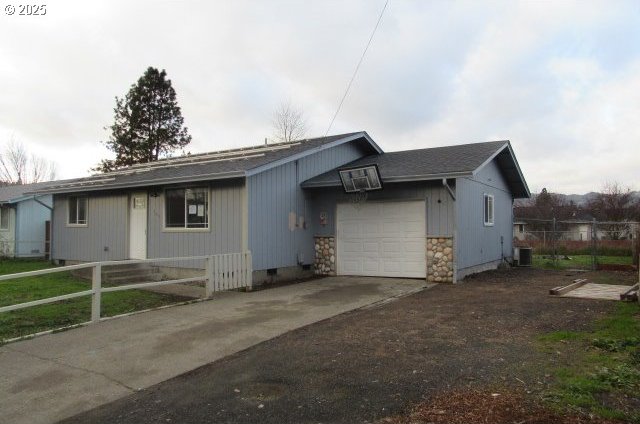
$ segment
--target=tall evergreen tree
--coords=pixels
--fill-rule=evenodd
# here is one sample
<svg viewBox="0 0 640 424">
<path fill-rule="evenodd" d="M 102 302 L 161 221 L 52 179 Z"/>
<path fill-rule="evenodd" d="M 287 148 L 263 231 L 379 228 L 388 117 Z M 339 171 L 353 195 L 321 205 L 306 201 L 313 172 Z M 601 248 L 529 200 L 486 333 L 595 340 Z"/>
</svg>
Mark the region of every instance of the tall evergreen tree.
<svg viewBox="0 0 640 424">
<path fill-rule="evenodd" d="M 106 172 L 134 164 L 150 162 L 169 155 L 176 149 L 184 148 L 191 140 L 176 99 L 176 94 L 171 84 L 171 80 L 167 79 L 165 70 L 160 71 L 156 68 L 149 67 L 141 78 L 132 86 L 124 98 L 116 98 L 116 105 L 114 109 L 114 122 L 108 129 L 112 130 L 109 140 L 104 143 L 109 150 L 113 151 L 116 155 L 116 159 L 103 159 L 94 170 L 102 172 Z"/>
</svg>

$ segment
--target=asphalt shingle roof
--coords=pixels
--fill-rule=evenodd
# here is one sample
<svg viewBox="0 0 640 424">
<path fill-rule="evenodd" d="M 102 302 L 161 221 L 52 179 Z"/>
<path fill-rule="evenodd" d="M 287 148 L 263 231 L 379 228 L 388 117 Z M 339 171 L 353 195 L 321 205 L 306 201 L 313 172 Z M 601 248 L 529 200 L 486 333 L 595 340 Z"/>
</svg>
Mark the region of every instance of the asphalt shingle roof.
<svg viewBox="0 0 640 424">
<path fill-rule="evenodd" d="M 10 203 L 15 200 L 25 196 L 27 193 L 46 188 L 56 182 L 49 182 L 43 182 L 39 183 L 14 185 L 0 186 L 0 203 Z"/>
<path fill-rule="evenodd" d="M 43 192 L 74 192 L 100 189 L 104 190 L 123 187 L 166 184 L 210 179 L 243 177 L 247 171 L 308 151 L 345 138 L 360 135 L 365 138 L 365 132 L 352 133 L 295 141 L 291 142 L 256 146 L 245 148 L 191 155 L 165 159 L 148 164 L 141 164 L 111 172 L 78 179 L 60 181 L 48 188 Z M 207 155 L 229 155 L 233 159 L 223 158 L 211 158 L 207 159 Z M 183 160 L 193 160 L 184 164 Z"/>
<path fill-rule="evenodd" d="M 392 152 L 364 157 L 339 168 L 344 169 L 376 164 L 383 182 L 421 177 L 423 179 L 438 178 L 463 174 L 470 174 L 508 143 L 508 141 L 495 141 L 488 142 Z M 312 178 L 302 183 L 302 187 L 326 186 L 341 185 L 338 172 L 333 170 Z"/>
</svg>

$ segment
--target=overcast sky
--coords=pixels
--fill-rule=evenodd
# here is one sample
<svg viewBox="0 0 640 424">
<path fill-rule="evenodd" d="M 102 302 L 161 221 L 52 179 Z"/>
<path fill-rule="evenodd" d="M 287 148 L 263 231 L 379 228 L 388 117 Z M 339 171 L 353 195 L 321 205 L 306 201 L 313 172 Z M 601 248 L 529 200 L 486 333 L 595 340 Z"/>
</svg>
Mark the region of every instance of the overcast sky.
<svg viewBox="0 0 640 424">
<path fill-rule="evenodd" d="M 303 109 L 309 123 L 308 137 L 324 134 L 386 0 L 320 1 L 46 1 L 46 16 L 7 16 L 4 6 L 20 2 L 3 0 L 0 21 L 0 144 L 13 138 L 58 164 L 58 178 L 88 176 L 88 169 L 110 153 L 99 143 L 109 137 L 104 128 L 112 123 L 116 95 L 122 97 L 150 65 L 168 71 L 193 140 L 188 150 L 192 153 L 261 143 L 272 134 L 270 121 L 277 104 L 289 100 Z M 599 189 L 607 181 L 616 181 L 640 190 L 640 1 L 413 1 L 391 0 L 362 66 L 331 133 L 366 130 L 385 151 L 389 151 L 504 139 L 510 139 L 532 192 L 542 188 L 565 193 L 582 193 Z"/>
</svg>

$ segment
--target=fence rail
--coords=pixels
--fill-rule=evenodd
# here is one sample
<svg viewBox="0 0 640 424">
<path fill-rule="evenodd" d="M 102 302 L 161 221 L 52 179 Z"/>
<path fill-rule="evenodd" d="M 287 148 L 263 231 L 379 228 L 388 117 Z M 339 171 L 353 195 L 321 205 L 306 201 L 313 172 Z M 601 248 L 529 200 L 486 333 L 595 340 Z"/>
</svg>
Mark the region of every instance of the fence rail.
<svg viewBox="0 0 640 424">
<path fill-rule="evenodd" d="M 8 312 L 85 296 L 92 296 L 91 322 L 99 322 L 101 318 L 101 293 L 106 293 L 134 289 L 141 289 L 181 283 L 200 282 L 205 281 L 205 297 L 209 298 L 215 292 L 243 288 L 252 286 L 252 260 L 251 251 L 246 252 L 215 255 L 172 258 L 159 258 L 153 259 L 94 262 L 5 275 L 0 275 L 0 282 L 3 281 L 90 268 L 92 272 L 92 289 L 18 304 L 0 307 L 0 312 Z M 102 287 L 102 268 L 108 266 L 168 262 L 191 261 L 194 260 L 205 260 L 205 273 L 201 276 L 170 280 L 147 282 L 107 287 Z"/>
</svg>

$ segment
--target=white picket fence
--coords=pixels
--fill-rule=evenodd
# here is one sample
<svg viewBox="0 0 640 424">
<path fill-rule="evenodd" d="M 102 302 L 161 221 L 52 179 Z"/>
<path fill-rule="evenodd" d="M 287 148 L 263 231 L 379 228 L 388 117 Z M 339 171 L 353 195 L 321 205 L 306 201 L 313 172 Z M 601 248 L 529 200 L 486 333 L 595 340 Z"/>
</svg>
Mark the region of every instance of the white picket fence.
<svg viewBox="0 0 640 424">
<path fill-rule="evenodd" d="M 66 266 L 13 274 L 0 275 L 0 281 L 16 279 L 90 268 L 92 269 L 92 285 L 91 289 L 64 295 L 17 304 L 0 307 L 0 312 L 7 312 L 84 296 L 92 296 L 91 322 L 99 322 L 101 318 L 101 294 L 106 293 L 134 289 L 142 289 L 173 284 L 196 282 L 205 282 L 205 297 L 209 298 L 216 292 L 237 289 L 252 286 L 252 259 L 251 252 L 247 252 L 216 255 L 172 258 L 160 258 L 141 260 L 107 261 Z M 108 266 L 153 263 L 205 260 L 205 275 L 187 278 L 139 283 L 106 287 L 102 287 L 102 267 Z"/>
</svg>

